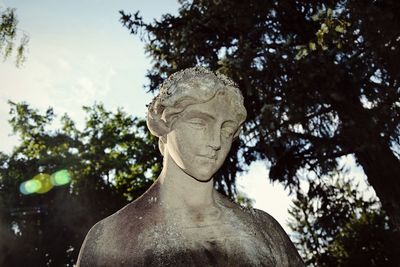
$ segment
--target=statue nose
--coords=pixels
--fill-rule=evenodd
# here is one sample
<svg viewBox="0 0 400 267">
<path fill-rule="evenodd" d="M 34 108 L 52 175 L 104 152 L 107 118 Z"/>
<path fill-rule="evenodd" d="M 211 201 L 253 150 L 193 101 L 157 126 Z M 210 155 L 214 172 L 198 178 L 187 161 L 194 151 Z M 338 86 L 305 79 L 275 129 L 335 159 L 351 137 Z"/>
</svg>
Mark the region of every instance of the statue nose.
<svg viewBox="0 0 400 267">
<path fill-rule="evenodd" d="M 208 146 L 212 148 L 212 149 L 216 151 L 220 149 L 221 148 L 221 144 L 220 135 L 218 132 L 219 131 L 215 131 L 211 134 Z"/>
<path fill-rule="evenodd" d="M 220 149 L 221 147 L 221 145 L 219 144 L 209 144 L 209 145 L 212 149 L 216 151 Z"/>
</svg>

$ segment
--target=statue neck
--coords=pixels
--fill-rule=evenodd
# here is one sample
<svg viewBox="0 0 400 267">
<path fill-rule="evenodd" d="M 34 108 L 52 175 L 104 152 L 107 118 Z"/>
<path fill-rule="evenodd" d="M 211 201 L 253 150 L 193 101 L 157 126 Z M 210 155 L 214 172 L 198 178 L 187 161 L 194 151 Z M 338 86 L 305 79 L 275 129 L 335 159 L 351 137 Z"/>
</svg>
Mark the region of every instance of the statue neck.
<svg viewBox="0 0 400 267">
<path fill-rule="evenodd" d="M 197 180 L 183 171 L 174 161 L 169 154 L 165 155 L 165 156 L 163 169 L 159 177 L 158 182 L 160 186 L 160 196 L 162 203 L 166 205 L 166 207 L 179 210 L 200 210 L 215 206 L 215 191 L 213 185 L 213 178 L 206 182 L 202 182 Z"/>
</svg>

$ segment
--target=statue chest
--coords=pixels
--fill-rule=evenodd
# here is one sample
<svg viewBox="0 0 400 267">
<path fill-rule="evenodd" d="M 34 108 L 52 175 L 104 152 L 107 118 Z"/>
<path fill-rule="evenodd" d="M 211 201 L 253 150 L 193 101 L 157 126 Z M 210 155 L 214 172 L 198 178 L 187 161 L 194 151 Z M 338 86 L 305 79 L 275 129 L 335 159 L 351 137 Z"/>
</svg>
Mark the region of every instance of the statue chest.
<svg viewBox="0 0 400 267">
<path fill-rule="evenodd" d="M 274 266 L 273 254 L 270 248 L 256 233 L 227 224 L 228 223 L 217 223 L 207 224 L 188 225 L 169 227 L 162 227 L 146 237 L 146 245 L 143 246 L 142 255 L 145 266 Z"/>
</svg>

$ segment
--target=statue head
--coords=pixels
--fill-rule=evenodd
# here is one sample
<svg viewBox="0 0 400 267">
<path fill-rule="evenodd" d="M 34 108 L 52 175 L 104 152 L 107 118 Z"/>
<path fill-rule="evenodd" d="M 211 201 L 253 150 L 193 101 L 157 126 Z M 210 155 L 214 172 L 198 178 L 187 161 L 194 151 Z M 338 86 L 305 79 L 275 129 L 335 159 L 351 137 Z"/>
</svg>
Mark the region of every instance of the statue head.
<svg viewBox="0 0 400 267">
<path fill-rule="evenodd" d="M 235 83 L 224 75 L 214 73 L 204 68 L 196 67 L 180 71 L 170 76 L 161 86 L 159 93 L 150 104 L 147 116 L 147 125 L 152 134 L 159 137 L 159 148 L 164 157 L 171 156 L 175 163 L 185 172 L 198 180 L 204 181 L 209 180 L 222 164 L 229 152 L 232 141 L 239 136 L 241 126 L 246 117 L 246 111 L 243 104 L 243 96 Z"/>
</svg>

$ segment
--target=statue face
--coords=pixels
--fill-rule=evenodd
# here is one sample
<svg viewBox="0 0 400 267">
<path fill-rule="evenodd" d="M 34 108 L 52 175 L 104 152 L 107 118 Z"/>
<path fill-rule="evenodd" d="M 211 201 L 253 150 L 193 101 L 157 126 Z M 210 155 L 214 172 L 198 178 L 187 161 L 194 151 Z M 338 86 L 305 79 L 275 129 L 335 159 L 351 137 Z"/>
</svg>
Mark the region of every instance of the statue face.
<svg viewBox="0 0 400 267">
<path fill-rule="evenodd" d="M 200 181 L 208 181 L 222 165 L 231 147 L 234 135 L 238 128 L 238 123 L 235 117 L 234 107 L 231 103 L 230 98 L 225 92 L 221 91 L 213 98 L 207 102 L 188 106 L 173 122 L 171 126 L 171 130 L 167 135 L 167 141 L 165 145 L 170 155 L 179 168 L 187 174 Z"/>
</svg>

